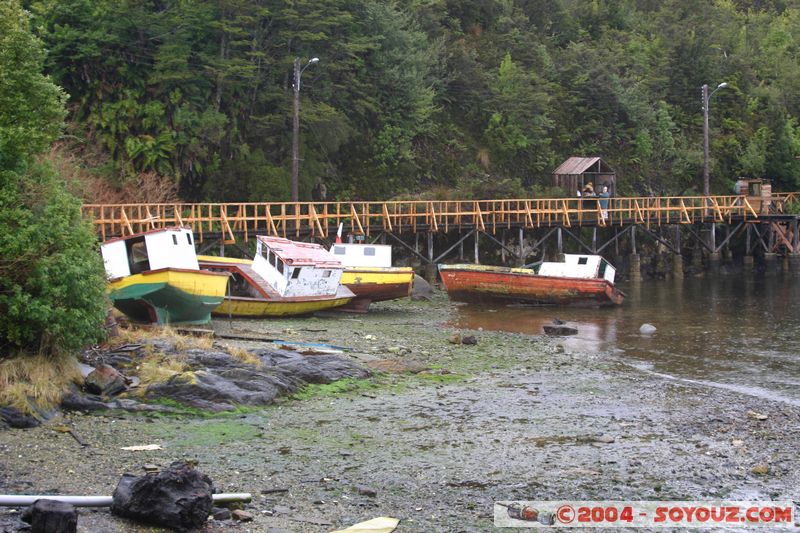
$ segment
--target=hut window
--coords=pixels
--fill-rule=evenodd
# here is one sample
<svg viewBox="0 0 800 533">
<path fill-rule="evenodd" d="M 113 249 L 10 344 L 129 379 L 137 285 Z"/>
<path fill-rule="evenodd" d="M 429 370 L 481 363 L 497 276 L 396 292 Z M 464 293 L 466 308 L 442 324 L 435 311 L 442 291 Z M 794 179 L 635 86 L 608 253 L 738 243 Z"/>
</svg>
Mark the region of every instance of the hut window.
<svg viewBox="0 0 800 533">
<path fill-rule="evenodd" d="M 191 233 L 187 233 L 186 235 L 188 244 L 191 245 L 193 245 L 192 239 L 192 235 Z"/>
<path fill-rule="evenodd" d="M 292 275 L 292 279 L 298 279 L 299 275 L 300 275 L 301 269 L 300 267 L 295 267 L 293 270 Z"/>
<path fill-rule="evenodd" d="M 178 246 L 177 245 L 178 243 L 177 240 L 177 236 L 174 234 L 172 234 L 172 238 L 174 245 Z"/>
<path fill-rule="evenodd" d="M 346 254 L 346 250 L 345 247 L 339 246 L 335 246 L 334 249 L 334 254 L 337 255 L 344 255 Z"/>
<path fill-rule="evenodd" d="M 588 258 L 586 257 L 580 257 L 578 260 L 578 264 L 581 265 L 586 265 L 588 262 Z"/>
<path fill-rule="evenodd" d="M 331 275 L 331 270 L 325 270 L 323 273 L 323 278 L 329 278 Z"/>
<path fill-rule="evenodd" d="M 374 247 L 368 247 L 364 248 L 364 256 L 375 256 L 376 252 Z"/>
</svg>

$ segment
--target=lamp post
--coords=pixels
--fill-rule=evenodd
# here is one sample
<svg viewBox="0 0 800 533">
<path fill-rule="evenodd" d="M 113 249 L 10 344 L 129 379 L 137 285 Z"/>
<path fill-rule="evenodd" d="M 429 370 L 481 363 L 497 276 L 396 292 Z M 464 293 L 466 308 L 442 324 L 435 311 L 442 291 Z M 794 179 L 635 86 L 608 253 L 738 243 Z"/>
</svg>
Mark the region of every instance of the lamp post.
<svg viewBox="0 0 800 533">
<path fill-rule="evenodd" d="M 293 91 L 294 95 L 293 118 L 293 132 L 292 151 L 293 155 L 292 164 L 291 197 L 293 202 L 299 201 L 299 132 L 300 124 L 299 120 L 300 108 L 300 82 L 302 72 L 309 66 L 319 62 L 319 58 L 315 57 L 310 59 L 301 70 L 300 63 L 300 57 L 294 58 L 294 78 Z"/>
<path fill-rule="evenodd" d="M 714 93 L 728 85 L 727 82 L 722 82 L 709 94 L 708 90 L 709 88 L 707 84 L 702 85 L 702 94 L 704 118 L 704 128 L 703 132 L 704 136 L 704 159 L 703 176 L 704 180 L 703 187 L 703 193 L 706 197 L 710 195 L 709 159 L 709 102 Z"/>
</svg>

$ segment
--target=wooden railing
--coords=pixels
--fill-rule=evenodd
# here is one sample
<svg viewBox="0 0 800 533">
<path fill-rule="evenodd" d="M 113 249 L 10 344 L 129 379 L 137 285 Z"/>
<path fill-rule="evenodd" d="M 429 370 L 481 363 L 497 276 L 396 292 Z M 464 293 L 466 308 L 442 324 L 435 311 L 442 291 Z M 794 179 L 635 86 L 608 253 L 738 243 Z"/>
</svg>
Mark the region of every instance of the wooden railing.
<svg viewBox="0 0 800 533">
<path fill-rule="evenodd" d="M 687 224 L 704 221 L 729 222 L 734 219 L 754 219 L 764 214 L 785 212 L 787 206 L 797 201 L 798 193 L 774 193 L 769 202 L 743 196 L 639 197 L 609 198 L 607 210 L 601 208 L 602 198 L 564 198 L 440 201 L 334 202 L 285 203 L 203 203 L 84 205 L 82 210 L 92 221 L 103 240 L 168 226 L 187 226 L 192 228 L 200 241 L 209 233 L 232 242 L 237 234 L 247 238 L 257 233 L 290 237 L 309 235 L 313 237 L 327 237 L 335 233 L 339 224 L 343 222 L 346 232 L 366 235 L 378 231 L 388 231 L 398 233 L 423 231 L 446 232 L 452 229 L 477 229 L 494 232 L 499 229 L 516 227 L 533 228 L 537 227 L 594 225 L 601 226 L 640 224 L 644 225 Z"/>
</svg>

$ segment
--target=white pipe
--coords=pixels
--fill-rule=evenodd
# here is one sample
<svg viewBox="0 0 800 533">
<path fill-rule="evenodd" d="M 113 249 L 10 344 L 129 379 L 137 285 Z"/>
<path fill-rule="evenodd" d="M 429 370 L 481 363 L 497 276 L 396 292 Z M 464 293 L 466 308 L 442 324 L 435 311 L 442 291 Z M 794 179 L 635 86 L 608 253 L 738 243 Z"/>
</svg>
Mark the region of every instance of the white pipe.
<svg viewBox="0 0 800 533">
<path fill-rule="evenodd" d="M 110 507 L 114 498 L 110 496 L 72 496 L 50 495 L 0 495 L 0 506 L 17 507 L 32 505 L 36 500 L 45 499 L 58 501 L 71 504 L 78 507 Z M 226 503 L 242 501 L 247 502 L 251 501 L 252 497 L 251 493 L 222 493 L 212 495 L 212 498 L 215 503 Z"/>
</svg>

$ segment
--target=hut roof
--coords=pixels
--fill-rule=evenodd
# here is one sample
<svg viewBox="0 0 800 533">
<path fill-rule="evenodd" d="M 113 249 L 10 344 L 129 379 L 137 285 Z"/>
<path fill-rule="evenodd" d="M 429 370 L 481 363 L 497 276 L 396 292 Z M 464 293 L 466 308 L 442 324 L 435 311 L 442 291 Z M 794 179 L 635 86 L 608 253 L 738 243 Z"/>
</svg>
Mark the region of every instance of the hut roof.
<svg viewBox="0 0 800 533">
<path fill-rule="evenodd" d="M 582 174 L 592 167 L 597 163 L 597 168 L 595 172 L 602 173 L 615 174 L 614 170 L 599 157 L 570 157 L 561 164 L 553 173 L 557 175 L 577 175 Z"/>
</svg>

